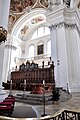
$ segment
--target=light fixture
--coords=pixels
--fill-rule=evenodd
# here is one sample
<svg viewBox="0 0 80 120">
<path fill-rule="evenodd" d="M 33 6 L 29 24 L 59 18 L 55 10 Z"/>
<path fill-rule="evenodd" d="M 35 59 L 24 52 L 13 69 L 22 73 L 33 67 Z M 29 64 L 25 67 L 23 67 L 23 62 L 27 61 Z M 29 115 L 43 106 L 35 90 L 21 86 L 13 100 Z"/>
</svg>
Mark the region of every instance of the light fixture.
<svg viewBox="0 0 80 120">
<path fill-rule="evenodd" d="M 1 25 L 0 27 L 0 43 L 5 42 L 5 41 L 7 37 L 7 30 L 5 30 Z"/>
</svg>

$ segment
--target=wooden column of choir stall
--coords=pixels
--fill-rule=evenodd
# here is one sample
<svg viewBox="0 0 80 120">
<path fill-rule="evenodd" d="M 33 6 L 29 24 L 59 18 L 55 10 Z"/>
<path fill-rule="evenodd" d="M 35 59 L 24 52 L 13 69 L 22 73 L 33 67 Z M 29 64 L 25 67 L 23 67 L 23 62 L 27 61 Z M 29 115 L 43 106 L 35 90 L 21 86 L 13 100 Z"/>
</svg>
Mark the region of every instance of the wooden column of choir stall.
<svg viewBox="0 0 80 120">
<path fill-rule="evenodd" d="M 42 87 L 43 89 L 43 80 L 45 80 L 45 88 L 46 92 L 50 92 L 52 89 L 53 88 L 55 87 L 54 72 L 54 66 L 53 61 L 51 65 L 44 68 L 44 64 L 43 62 L 42 68 L 38 67 L 38 65 L 32 62 L 30 65 L 29 61 L 27 61 L 26 65 L 24 64 L 20 65 L 19 69 L 20 70 L 11 72 L 12 88 L 12 89 L 19 90 L 23 90 L 24 88 L 24 80 L 26 80 L 26 89 L 27 91 L 31 91 L 31 93 L 37 93 L 39 94 L 43 92 Z M 3 85 L 5 88 L 5 89 L 9 88 L 9 84 L 10 84 L 8 81 L 7 83 L 3 83 Z"/>
</svg>

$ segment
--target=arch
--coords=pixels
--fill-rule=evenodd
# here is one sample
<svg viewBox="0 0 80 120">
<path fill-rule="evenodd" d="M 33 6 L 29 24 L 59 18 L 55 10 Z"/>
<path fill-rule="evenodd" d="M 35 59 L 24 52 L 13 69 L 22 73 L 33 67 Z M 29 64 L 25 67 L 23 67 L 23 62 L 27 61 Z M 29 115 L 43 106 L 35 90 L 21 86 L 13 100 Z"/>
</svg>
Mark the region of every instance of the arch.
<svg viewBox="0 0 80 120">
<path fill-rule="evenodd" d="M 11 33 L 12 36 L 18 37 L 19 34 L 21 29 L 25 26 L 25 24 L 29 22 L 30 19 L 31 21 L 32 17 L 33 19 L 35 15 L 35 17 L 41 15 L 45 17 L 45 15 L 44 15 L 46 11 L 46 10 L 42 8 L 38 8 L 34 10 L 33 9 L 30 13 L 26 13 L 20 17 L 14 25 L 14 26 Z M 37 27 L 39 24 L 36 25 L 36 26 Z M 32 29 L 31 27 L 30 31 Z"/>
</svg>

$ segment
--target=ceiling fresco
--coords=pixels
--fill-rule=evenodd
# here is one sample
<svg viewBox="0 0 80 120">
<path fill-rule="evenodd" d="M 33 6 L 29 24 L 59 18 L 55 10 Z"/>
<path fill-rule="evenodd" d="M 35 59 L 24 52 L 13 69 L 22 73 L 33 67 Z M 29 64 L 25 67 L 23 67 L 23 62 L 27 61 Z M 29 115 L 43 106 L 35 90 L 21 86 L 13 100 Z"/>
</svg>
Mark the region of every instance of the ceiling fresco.
<svg viewBox="0 0 80 120">
<path fill-rule="evenodd" d="M 21 34 L 26 34 L 27 31 L 28 33 L 29 28 L 30 27 L 26 25 L 21 29 L 20 33 L 21 31 Z"/>
<path fill-rule="evenodd" d="M 8 26 L 8 32 L 10 33 L 15 22 L 25 13 L 29 13 L 31 9 L 40 8 L 47 8 L 48 6 L 48 0 L 11 0 L 10 9 L 9 21 Z M 38 17 L 36 18 L 35 18 L 31 20 L 31 24 L 35 24 L 38 23 L 44 19 L 42 17 Z M 21 33 L 23 33 L 22 31 Z"/>
<path fill-rule="evenodd" d="M 23 12 L 29 7 L 33 8 L 33 9 L 38 7 L 42 8 L 46 8 L 48 5 L 48 0 L 11 0 L 11 4 L 10 11 L 18 13 L 19 12 Z"/>
<path fill-rule="evenodd" d="M 36 25 L 40 24 L 44 22 L 46 22 L 46 17 L 42 15 L 37 15 L 39 16 L 36 16 L 28 21 L 26 24 L 27 25 L 24 25 L 20 31 L 19 36 L 19 38 L 23 36 L 24 35 L 25 35 L 30 32 L 31 28 L 32 28 Z"/>
</svg>

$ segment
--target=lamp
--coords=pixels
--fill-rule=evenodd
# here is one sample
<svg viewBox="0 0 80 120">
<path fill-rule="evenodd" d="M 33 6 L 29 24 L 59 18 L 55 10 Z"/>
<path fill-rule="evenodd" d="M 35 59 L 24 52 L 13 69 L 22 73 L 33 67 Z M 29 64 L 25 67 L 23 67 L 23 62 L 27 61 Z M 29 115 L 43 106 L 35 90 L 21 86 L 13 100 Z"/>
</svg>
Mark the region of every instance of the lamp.
<svg viewBox="0 0 80 120">
<path fill-rule="evenodd" d="M 7 37 L 7 30 L 5 30 L 1 25 L 0 27 L 0 43 L 5 42 L 5 41 Z"/>
</svg>

